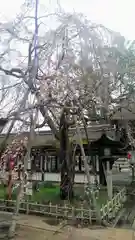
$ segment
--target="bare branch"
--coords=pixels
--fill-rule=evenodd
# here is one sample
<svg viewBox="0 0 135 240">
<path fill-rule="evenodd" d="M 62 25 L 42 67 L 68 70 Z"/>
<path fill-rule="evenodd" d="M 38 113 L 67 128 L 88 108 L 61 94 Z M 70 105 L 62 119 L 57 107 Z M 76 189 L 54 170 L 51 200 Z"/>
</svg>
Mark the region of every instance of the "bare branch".
<svg viewBox="0 0 135 240">
<path fill-rule="evenodd" d="M 46 123 L 46 119 L 45 118 L 41 124 L 36 124 L 36 128 L 40 128 L 44 127 Z"/>
<path fill-rule="evenodd" d="M 0 66 L 0 71 L 2 71 L 7 75 L 13 76 L 17 78 L 23 78 L 24 76 L 24 74 L 22 70 L 17 68 L 13 68 L 9 70 L 5 69 L 4 68 Z"/>
<path fill-rule="evenodd" d="M 13 88 L 21 84 L 23 82 L 19 82 L 12 85 L 9 85 L 2 88 L 0 88 L 0 91 L 6 90 L 10 88 Z"/>
</svg>

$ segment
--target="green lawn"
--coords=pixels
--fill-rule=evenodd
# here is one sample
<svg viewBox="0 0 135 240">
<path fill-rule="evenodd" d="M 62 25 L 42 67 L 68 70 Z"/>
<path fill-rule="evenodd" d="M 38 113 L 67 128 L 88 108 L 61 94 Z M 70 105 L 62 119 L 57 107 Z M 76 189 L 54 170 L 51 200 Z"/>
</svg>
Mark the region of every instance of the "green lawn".
<svg viewBox="0 0 135 240">
<path fill-rule="evenodd" d="M 33 195 L 31 196 L 29 196 L 26 198 L 34 202 L 42 203 L 46 204 L 45 203 L 51 202 L 55 204 L 62 204 L 63 202 L 60 198 L 59 194 L 60 192 L 59 186 L 55 184 L 44 183 L 40 185 L 38 191 L 33 191 Z M 80 205 L 80 203 L 84 198 L 84 186 L 82 185 L 78 185 L 80 186 L 75 186 L 75 197 L 73 201 L 73 205 L 78 206 Z M 98 197 L 97 202 L 100 207 L 107 202 L 108 198 L 107 196 L 107 192 L 108 191 L 100 189 Z M 0 198 L 5 198 L 6 194 L 6 187 L 5 189 L 3 185 L 0 185 Z M 16 199 L 16 190 L 15 190 L 12 195 L 12 199 Z"/>
<path fill-rule="evenodd" d="M 50 187 L 50 188 L 48 187 L 42 186 L 38 189 L 40 190 L 38 191 L 33 192 L 33 194 L 30 198 L 32 201 L 37 202 L 47 202 L 51 201 L 52 202 L 56 202 L 60 200 L 59 195 L 59 186 Z"/>
<path fill-rule="evenodd" d="M 4 197 L 6 193 L 6 189 L 2 186 L 4 185 L 0 185 L 0 198 L 4 198 Z"/>
<path fill-rule="evenodd" d="M 32 196 L 28 196 L 28 197 L 31 201 L 38 202 L 49 202 L 49 201 L 53 202 L 57 200 L 61 200 L 59 198 L 59 186 L 55 186 L 55 184 L 53 187 L 53 185 L 49 187 L 49 186 L 42 185 L 40 186 L 38 191 L 33 191 L 33 195 Z M 6 187 L 5 189 L 3 185 L 0 185 L 0 197 L 1 199 L 6 197 Z M 12 194 L 12 199 L 16 199 L 17 190 L 14 190 Z"/>
<path fill-rule="evenodd" d="M 102 188 L 99 192 L 99 196 L 97 200 L 98 205 L 101 207 L 102 205 L 106 204 L 108 199 L 108 195 L 106 190 L 102 190 Z"/>
</svg>

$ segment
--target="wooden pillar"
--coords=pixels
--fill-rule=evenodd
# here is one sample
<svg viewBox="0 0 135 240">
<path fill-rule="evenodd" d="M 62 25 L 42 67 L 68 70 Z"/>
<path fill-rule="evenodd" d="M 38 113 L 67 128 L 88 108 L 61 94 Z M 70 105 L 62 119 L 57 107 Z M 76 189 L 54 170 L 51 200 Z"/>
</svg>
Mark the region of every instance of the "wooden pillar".
<svg viewBox="0 0 135 240">
<path fill-rule="evenodd" d="M 108 197 L 110 201 L 112 198 L 113 193 L 112 180 L 112 171 L 110 167 L 110 163 L 111 162 L 107 161 L 107 168 L 106 175 L 107 187 Z"/>
<path fill-rule="evenodd" d="M 44 181 L 44 157 L 45 156 L 41 155 L 40 160 L 40 166 L 41 176 L 42 174 L 41 180 Z"/>
<path fill-rule="evenodd" d="M 31 162 L 32 158 L 31 160 L 31 154 L 28 159 L 28 163 L 27 170 L 31 170 Z"/>
<path fill-rule="evenodd" d="M 45 154 L 44 167 L 44 171 L 47 172 L 47 156 Z"/>
<path fill-rule="evenodd" d="M 99 181 L 101 185 L 106 186 L 107 185 L 105 173 L 106 171 L 105 172 L 106 167 L 104 161 L 103 163 L 102 159 L 99 159 Z"/>
<path fill-rule="evenodd" d="M 99 172 L 99 159 L 97 155 L 96 158 L 96 172 Z"/>
<path fill-rule="evenodd" d="M 99 158 L 97 154 L 96 156 L 96 160 L 95 158 L 96 164 L 95 163 L 96 167 L 95 165 L 96 170 L 95 168 L 96 171 L 95 176 L 95 180 L 96 184 L 99 184 L 100 183 L 99 174 Z"/>
</svg>

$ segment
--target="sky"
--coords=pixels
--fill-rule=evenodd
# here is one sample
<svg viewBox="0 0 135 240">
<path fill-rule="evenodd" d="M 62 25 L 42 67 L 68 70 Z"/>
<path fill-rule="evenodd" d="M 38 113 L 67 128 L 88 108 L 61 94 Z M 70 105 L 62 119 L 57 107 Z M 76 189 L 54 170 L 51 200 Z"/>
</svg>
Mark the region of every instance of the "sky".
<svg viewBox="0 0 135 240">
<path fill-rule="evenodd" d="M 131 28 L 134 23 L 135 4 L 135 0 L 39 0 L 40 3 L 43 4 L 52 9 L 56 7 L 57 2 L 59 2 L 62 7 L 63 8 L 67 11 L 72 11 L 81 12 L 85 15 L 92 21 L 98 23 L 100 23 L 111 29 L 119 32 L 127 38 L 132 40 L 135 39 L 135 27 Z M 20 6 L 23 1 L 24 3 L 24 0 L 12 0 L 14 1 L 6 0 L 0 0 L 0 20 L 5 18 L 8 20 L 14 17 L 15 17 L 16 14 L 20 12 Z M 31 1 L 33 0 L 28 0 Z"/>
<path fill-rule="evenodd" d="M 46 7 L 54 12 L 54 9 L 58 6 L 57 3 L 59 2 L 62 8 L 69 12 L 70 11 L 80 12 L 84 14 L 89 19 L 94 22 L 99 23 L 100 23 L 113 30 L 119 32 L 127 38 L 132 40 L 135 39 L 135 34 L 134 21 L 135 4 L 135 0 L 38 0 L 40 4 L 42 4 L 46 6 Z M 15 18 L 18 13 L 19 15 L 21 4 L 25 1 L 23 0 L 0 0 L 0 22 L 5 20 L 8 21 Z M 31 1 L 36 1 L 34 0 L 28 0 Z"/>
</svg>

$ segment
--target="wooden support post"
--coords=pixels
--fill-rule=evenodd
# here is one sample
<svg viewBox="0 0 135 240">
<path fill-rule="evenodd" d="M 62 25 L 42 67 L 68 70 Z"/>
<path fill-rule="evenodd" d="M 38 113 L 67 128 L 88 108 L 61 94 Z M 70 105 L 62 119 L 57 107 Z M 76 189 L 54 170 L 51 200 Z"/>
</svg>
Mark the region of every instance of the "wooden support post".
<svg viewBox="0 0 135 240">
<path fill-rule="evenodd" d="M 80 146 L 81 152 L 81 153 L 83 157 L 85 172 L 86 174 L 89 187 L 90 189 L 91 182 L 89 170 L 89 166 L 86 159 L 85 152 L 83 147 L 81 135 L 79 125 L 78 127 L 77 118 L 75 114 L 74 118 L 76 125 L 76 130 L 78 138 L 78 142 Z M 91 191 L 89 193 L 91 197 L 90 202 L 91 205 L 91 199 L 93 204 L 95 211 L 96 209 L 97 220 L 100 224 L 101 223 L 101 219 L 100 210 L 97 204 L 95 197 L 93 193 L 93 189 L 91 189 Z"/>
<path fill-rule="evenodd" d="M 41 155 L 40 160 L 40 169 L 42 176 L 41 178 L 44 183 L 44 162 L 43 155 Z"/>
<path fill-rule="evenodd" d="M 132 181 L 134 181 L 134 169 L 135 165 L 133 163 L 132 165 Z"/>
<path fill-rule="evenodd" d="M 107 182 L 107 186 L 108 196 L 109 200 L 112 200 L 113 191 L 112 184 L 112 170 L 110 168 L 110 163 L 111 162 L 107 161 L 107 175 L 106 173 L 107 180 L 106 178 Z"/>
</svg>

